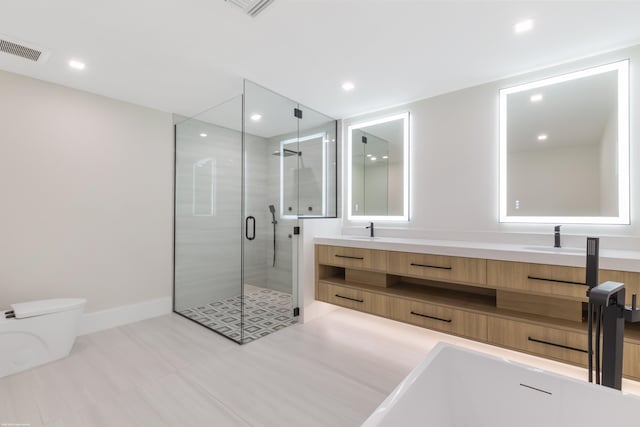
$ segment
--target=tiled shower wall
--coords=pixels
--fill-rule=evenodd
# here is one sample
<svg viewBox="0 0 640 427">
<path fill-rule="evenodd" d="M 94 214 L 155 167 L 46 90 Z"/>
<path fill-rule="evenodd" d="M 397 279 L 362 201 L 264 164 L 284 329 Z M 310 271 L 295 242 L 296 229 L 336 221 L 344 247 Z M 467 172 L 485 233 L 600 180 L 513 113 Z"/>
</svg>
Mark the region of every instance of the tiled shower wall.
<svg viewBox="0 0 640 427">
<path fill-rule="evenodd" d="M 332 215 L 335 211 L 336 198 L 334 192 L 336 188 L 335 157 L 335 136 L 335 122 L 329 120 L 325 126 L 299 131 L 300 138 L 326 132 L 331 148 L 327 154 L 328 165 L 324 163 L 322 143 L 322 138 L 290 144 L 286 148 L 303 153 L 299 157 L 295 155 L 284 158 L 284 181 L 283 186 L 285 215 L 295 215 L 297 209 L 301 215 L 315 216 Z M 284 292 L 291 292 L 292 268 L 294 261 L 293 256 L 297 251 L 296 242 L 292 239 L 293 228 L 300 221 L 295 219 L 283 219 L 280 204 L 280 156 L 270 155 L 268 161 L 268 204 L 275 204 L 278 222 L 276 232 L 276 267 L 267 269 L 269 288 Z M 269 154 L 279 152 L 281 142 L 295 138 L 299 133 L 275 136 L 269 139 Z M 268 254 L 269 266 L 271 265 L 273 253 L 273 229 L 269 228 Z M 323 190 L 323 178 L 327 181 L 325 187 L 329 194 L 324 213 L 322 204 Z M 287 210 L 291 204 L 292 211 Z"/>
<path fill-rule="evenodd" d="M 180 310 L 207 302 L 228 298 L 241 294 L 241 238 L 244 242 L 244 282 L 253 286 L 264 287 L 290 293 L 292 272 L 292 242 L 293 220 L 280 220 L 279 215 L 279 157 L 272 155 L 271 144 L 264 138 L 247 134 L 245 140 L 246 153 L 245 160 L 246 216 L 256 217 L 256 238 L 248 241 L 241 228 L 245 220 L 241 211 L 242 184 L 241 175 L 241 132 L 194 120 L 180 123 L 177 131 L 176 202 L 176 308 Z M 273 229 L 269 207 L 273 203 L 277 210 L 277 268 L 272 268 L 273 246 Z M 198 168 L 212 170 L 209 178 L 206 173 L 199 173 Z M 210 201 L 209 194 L 213 194 L 213 209 L 209 209 Z"/>
<path fill-rule="evenodd" d="M 268 189 L 267 177 L 268 173 L 268 144 L 266 139 L 252 135 L 246 134 L 245 141 L 245 186 L 246 192 L 245 202 L 246 216 L 253 216 L 256 220 L 256 236 L 255 240 L 248 240 L 244 235 L 244 263 L 245 273 L 244 280 L 245 284 L 261 287 L 268 287 L 267 278 L 268 264 L 268 243 L 271 236 L 271 217 L 268 207 L 272 193 Z M 291 292 L 290 285 L 287 292 Z"/>
<path fill-rule="evenodd" d="M 294 255 L 298 251 L 293 229 L 299 220 L 282 218 L 280 202 L 280 156 L 272 154 L 279 151 L 281 141 L 292 137 L 285 135 L 267 139 L 245 133 L 245 214 L 241 212 L 242 182 L 242 136 L 240 132 L 192 119 L 178 125 L 177 133 L 176 196 L 176 309 L 180 310 L 206 303 L 241 295 L 241 242 L 244 242 L 244 284 L 292 293 Z M 297 197 L 301 199 L 300 208 L 313 207 L 307 214 L 322 215 L 321 202 L 323 170 L 322 150 L 308 144 L 300 144 L 303 157 L 291 156 L 285 158 L 285 188 L 291 188 L 285 214 L 295 215 L 298 208 Z M 246 215 L 256 218 L 256 239 L 248 240 L 243 231 Z M 273 242 L 274 234 L 269 205 L 276 207 L 276 258 L 273 266 Z M 332 186 L 335 178 L 334 174 L 328 174 Z M 288 204 L 292 204 L 292 212 L 287 211 Z M 299 194 L 297 188 L 298 178 L 301 185 Z"/>
<path fill-rule="evenodd" d="M 283 292 L 291 292 L 293 253 L 292 249 L 295 244 L 293 233 L 293 228 L 299 221 L 295 219 L 283 219 L 280 204 L 280 156 L 271 154 L 280 150 L 280 141 L 287 138 L 283 137 L 275 137 L 270 139 L 267 145 L 270 154 L 267 161 L 268 165 L 268 178 L 267 182 L 268 188 L 268 204 L 273 204 L 276 209 L 276 219 L 278 223 L 276 226 L 276 248 L 275 267 L 272 267 L 273 263 L 273 226 L 269 223 L 268 238 L 267 257 L 269 265 L 267 272 L 267 287 Z M 293 156 L 284 158 L 285 162 L 294 158 Z M 271 221 L 271 214 L 267 211 L 269 222 Z M 297 210 L 297 205 L 292 207 Z"/>
<path fill-rule="evenodd" d="M 176 133 L 176 219 L 175 254 L 176 258 L 175 275 L 175 304 L 178 311 L 200 304 L 234 296 L 240 294 L 241 252 L 240 248 L 241 222 L 241 136 L 239 132 L 219 127 L 197 120 L 189 120 L 178 125 Z M 198 172 L 198 167 L 211 168 L 208 180 L 206 172 Z M 208 197 L 213 197 L 213 210 L 208 212 L 210 205 Z M 207 133 L 207 138 L 200 137 L 200 133 Z M 201 175 L 194 180 L 194 174 Z"/>
</svg>

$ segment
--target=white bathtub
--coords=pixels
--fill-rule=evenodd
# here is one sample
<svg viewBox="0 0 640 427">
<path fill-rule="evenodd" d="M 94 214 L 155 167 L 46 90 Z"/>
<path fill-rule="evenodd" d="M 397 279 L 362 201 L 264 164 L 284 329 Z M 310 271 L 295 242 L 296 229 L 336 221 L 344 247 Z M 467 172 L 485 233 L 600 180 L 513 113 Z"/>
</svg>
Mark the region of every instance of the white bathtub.
<svg viewBox="0 0 640 427">
<path fill-rule="evenodd" d="M 580 381 L 500 358 L 446 344 L 441 342 L 428 355 L 385 400 L 362 425 L 368 427 L 378 426 L 487 427 L 556 427 L 601 427 L 607 425 L 640 425 L 640 397 Z"/>
</svg>

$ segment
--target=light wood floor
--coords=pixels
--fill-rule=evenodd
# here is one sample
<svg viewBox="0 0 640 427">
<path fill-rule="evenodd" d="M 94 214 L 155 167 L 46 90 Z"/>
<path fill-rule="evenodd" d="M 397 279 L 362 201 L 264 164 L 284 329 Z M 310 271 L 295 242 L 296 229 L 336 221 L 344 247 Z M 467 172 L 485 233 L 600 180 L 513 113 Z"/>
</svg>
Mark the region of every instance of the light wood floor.
<svg viewBox="0 0 640 427">
<path fill-rule="evenodd" d="M 341 309 L 306 324 L 293 326 L 242 347 L 176 315 L 169 315 L 81 337 L 77 341 L 69 358 L 0 380 L 0 425 L 12 423 L 36 426 L 75 426 L 88 427 L 113 426 L 358 426 L 429 351 L 439 341 L 446 341 L 506 357 L 583 379 L 585 370 L 351 311 Z M 640 393 L 639 383 L 625 381 L 625 390 Z"/>
</svg>

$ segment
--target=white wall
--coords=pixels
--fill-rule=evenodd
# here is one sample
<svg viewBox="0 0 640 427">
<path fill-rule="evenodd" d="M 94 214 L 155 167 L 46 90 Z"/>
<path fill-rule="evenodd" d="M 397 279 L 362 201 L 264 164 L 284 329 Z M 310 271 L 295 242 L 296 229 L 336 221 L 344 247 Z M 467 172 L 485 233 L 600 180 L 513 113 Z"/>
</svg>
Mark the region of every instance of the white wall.
<svg viewBox="0 0 640 427">
<path fill-rule="evenodd" d="M 3 199 L 0 214 L 0 308 L 12 302 L 57 297 L 84 297 L 88 299 L 87 311 L 94 311 L 171 296 L 172 270 L 172 219 L 173 143 L 172 120 L 170 114 L 0 71 L 0 193 Z"/>
<path fill-rule="evenodd" d="M 344 120 L 343 139 L 349 123 L 409 110 L 411 115 L 410 134 L 411 155 L 410 222 L 387 223 L 377 222 L 376 229 L 380 236 L 428 237 L 522 242 L 529 244 L 546 244 L 552 236 L 552 226 L 544 224 L 503 224 L 498 222 L 498 89 L 623 59 L 631 58 L 630 86 L 631 90 L 631 225 L 566 225 L 563 229 L 567 244 L 583 245 L 585 234 L 603 236 L 602 247 L 637 248 L 640 238 L 640 152 L 637 147 L 640 136 L 640 118 L 638 111 L 640 96 L 640 45 L 630 48 L 549 68 L 388 109 Z M 343 233 L 363 233 L 364 222 L 352 222 L 344 219 Z"/>
</svg>

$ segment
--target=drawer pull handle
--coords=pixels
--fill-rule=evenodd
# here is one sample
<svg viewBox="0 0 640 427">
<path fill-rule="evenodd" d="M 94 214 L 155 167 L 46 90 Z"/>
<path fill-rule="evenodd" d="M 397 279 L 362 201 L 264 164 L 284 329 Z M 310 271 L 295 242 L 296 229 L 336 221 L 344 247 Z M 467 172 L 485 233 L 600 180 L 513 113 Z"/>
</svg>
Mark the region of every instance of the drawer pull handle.
<svg viewBox="0 0 640 427">
<path fill-rule="evenodd" d="M 358 260 L 364 260 L 364 257 L 360 257 L 352 256 L 343 255 L 335 254 L 335 257 L 342 258 Z"/>
<path fill-rule="evenodd" d="M 587 350 L 585 350 L 573 347 L 567 346 L 560 344 L 550 342 L 533 338 L 529 336 L 527 340 L 534 342 L 548 345 L 556 347 L 574 351 L 585 353 L 587 353 Z"/>
<path fill-rule="evenodd" d="M 440 321 L 448 323 L 451 323 L 452 321 L 451 319 L 447 319 L 431 316 L 411 311 L 410 314 L 417 316 L 423 317 Z"/>
<path fill-rule="evenodd" d="M 437 266 L 424 264 L 414 263 L 409 264 L 412 266 L 428 268 L 442 269 L 447 270 L 452 270 L 452 267 Z"/>
<path fill-rule="evenodd" d="M 336 297 L 352 301 L 360 303 L 363 303 L 364 301 L 365 300 L 352 298 L 348 297 L 339 295 L 340 294 L 335 294 L 335 298 Z"/>
<path fill-rule="evenodd" d="M 528 279 L 532 280 L 536 280 L 543 281 L 560 283 L 569 284 L 582 285 L 586 286 L 586 283 L 571 281 L 544 278 L 533 276 L 527 276 Z"/>
</svg>

